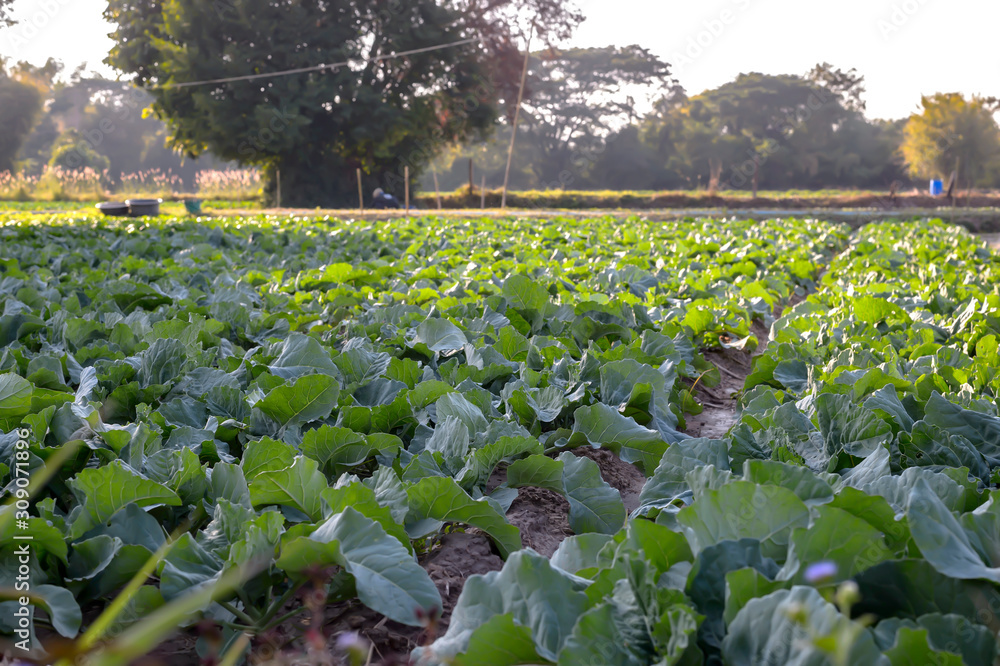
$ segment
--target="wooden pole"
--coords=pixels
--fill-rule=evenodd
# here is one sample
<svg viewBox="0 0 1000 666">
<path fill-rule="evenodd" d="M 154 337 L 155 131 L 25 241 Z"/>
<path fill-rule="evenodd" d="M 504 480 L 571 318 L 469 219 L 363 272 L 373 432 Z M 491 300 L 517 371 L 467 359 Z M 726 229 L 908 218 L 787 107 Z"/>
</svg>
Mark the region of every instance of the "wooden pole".
<svg viewBox="0 0 1000 666">
<path fill-rule="evenodd" d="M 474 196 L 474 170 L 473 161 L 470 157 L 468 166 L 469 168 L 469 190 L 470 198 Z"/>
<path fill-rule="evenodd" d="M 510 173 L 515 143 L 520 111 L 522 103 L 530 59 L 530 48 L 534 26 L 531 27 L 527 42 L 525 59 L 522 74 L 517 104 L 512 129 L 502 195 L 501 209 L 506 209 L 506 204 Z"/>
<path fill-rule="evenodd" d="M 440 211 L 442 208 L 442 204 L 439 187 L 438 178 L 435 168 L 432 171 L 435 189 L 437 207 Z"/>
<path fill-rule="evenodd" d="M 407 218 L 409 218 L 410 202 L 410 188 L 409 167 L 405 165 L 404 169 L 405 187 L 405 207 Z"/>
<path fill-rule="evenodd" d="M 276 183 L 277 187 L 276 196 L 276 207 L 280 209 L 282 196 L 281 195 L 281 187 L 280 168 L 276 172 Z"/>
<path fill-rule="evenodd" d="M 956 165 L 955 169 L 952 173 L 948 184 L 946 196 L 950 200 L 952 208 L 956 206 L 956 200 L 958 181 L 958 176 L 960 164 L 960 158 L 956 160 Z"/>
<path fill-rule="evenodd" d="M 482 175 L 481 194 L 481 209 L 485 210 L 486 206 L 486 178 L 485 171 Z"/>
<path fill-rule="evenodd" d="M 362 176 L 362 172 L 361 168 L 358 168 L 357 171 L 358 191 L 359 195 L 359 209 L 362 214 L 364 213 L 363 192 Z"/>
</svg>

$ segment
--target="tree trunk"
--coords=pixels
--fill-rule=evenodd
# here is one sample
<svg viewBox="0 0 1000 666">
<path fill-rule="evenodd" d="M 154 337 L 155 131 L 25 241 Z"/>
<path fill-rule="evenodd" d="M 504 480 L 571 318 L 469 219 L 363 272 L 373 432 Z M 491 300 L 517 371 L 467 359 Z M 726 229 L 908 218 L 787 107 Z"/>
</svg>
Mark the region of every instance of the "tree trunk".
<svg viewBox="0 0 1000 666">
<path fill-rule="evenodd" d="M 709 194 L 714 195 L 717 193 L 723 168 L 722 160 L 711 158 L 709 159 L 710 175 L 709 185 L 708 188 Z"/>
<path fill-rule="evenodd" d="M 325 208 L 358 209 L 358 198 L 357 165 L 340 160 L 328 160 L 317 162 L 306 155 L 289 155 L 276 164 L 264 168 L 264 189 L 265 199 L 270 206 L 276 204 L 277 186 L 277 170 L 280 169 L 282 206 L 290 208 Z M 384 164 L 369 172 L 364 173 L 362 195 L 367 205 L 375 188 L 379 188 L 403 201 L 405 192 L 405 180 L 402 167 L 397 164 Z M 411 169 L 410 176 L 414 180 L 420 176 Z"/>
</svg>

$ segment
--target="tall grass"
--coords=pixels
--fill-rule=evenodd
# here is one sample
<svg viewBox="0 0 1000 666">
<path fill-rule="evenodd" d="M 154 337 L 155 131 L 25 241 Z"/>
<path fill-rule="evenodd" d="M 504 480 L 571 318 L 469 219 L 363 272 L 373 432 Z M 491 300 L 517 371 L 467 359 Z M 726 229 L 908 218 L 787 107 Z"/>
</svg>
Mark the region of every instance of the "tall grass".
<svg viewBox="0 0 1000 666">
<path fill-rule="evenodd" d="M 34 194 L 34 199 L 53 201 L 76 200 L 98 200 L 104 198 L 108 177 L 108 172 L 98 172 L 90 168 L 75 170 L 69 170 L 58 167 L 46 167 L 37 184 Z"/>
<path fill-rule="evenodd" d="M 39 177 L 0 171 L 0 200 L 17 201 L 50 201 L 99 200 L 105 198 L 108 172 L 98 172 L 90 168 L 79 170 L 72 170 L 47 166 Z"/>
<path fill-rule="evenodd" d="M 131 174 L 121 174 L 117 184 L 113 184 L 109 172 L 97 172 L 91 169 L 71 170 L 47 166 L 39 177 L 0 171 L 0 201 L 100 201 L 112 197 L 119 199 L 144 198 L 178 199 L 186 196 L 184 181 L 173 172 L 154 169 Z M 196 192 L 198 197 L 208 200 L 249 201 L 259 199 L 262 189 L 262 179 L 259 170 L 203 170 L 196 175 Z"/>
<path fill-rule="evenodd" d="M 165 174 L 159 168 L 132 174 L 121 174 L 119 185 L 115 189 L 115 193 L 118 198 L 171 198 L 183 190 L 183 182 L 180 177 L 168 170 Z"/>
<path fill-rule="evenodd" d="M 245 200 L 257 198 L 261 195 L 262 181 L 260 172 L 256 170 L 246 169 L 242 170 L 208 170 L 199 172 L 196 177 L 197 193 L 205 199 Z"/>
<path fill-rule="evenodd" d="M 0 200 L 19 201 L 28 201 L 32 200 L 32 196 L 38 185 L 38 178 L 24 175 L 25 174 L 13 174 L 8 171 L 0 172 Z"/>
</svg>

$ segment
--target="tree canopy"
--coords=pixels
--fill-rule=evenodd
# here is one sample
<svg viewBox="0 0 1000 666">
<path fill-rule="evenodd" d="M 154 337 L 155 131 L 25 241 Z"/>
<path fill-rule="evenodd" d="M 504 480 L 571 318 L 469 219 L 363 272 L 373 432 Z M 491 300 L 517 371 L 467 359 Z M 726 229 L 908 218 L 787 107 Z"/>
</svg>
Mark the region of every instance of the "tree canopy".
<svg viewBox="0 0 1000 666">
<path fill-rule="evenodd" d="M 577 19 L 553 0 L 443 2 L 439 0 L 363 3 L 352 0 L 306 0 L 294 3 L 274 3 L 269 0 L 220 0 L 210 3 L 193 0 L 110 0 L 105 16 L 117 26 L 114 48 L 106 62 L 129 74 L 153 95 L 152 112 L 170 125 L 170 143 L 193 157 L 210 150 L 224 159 L 262 167 L 273 191 L 279 171 L 284 203 L 303 205 L 345 205 L 356 201 L 355 168 L 367 173 L 368 189 L 400 190 L 404 165 L 416 176 L 444 145 L 485 135 L 498 117 L 509 61 L 504 55 L 517 42 L 511 26 L 502 21 L 506 13 L 533 10 L 543 37 L 555 37 L 571 28 Z M 333 63 L 351 63 L 322 71 L 182 88 L 184 83 L 313 67 Z M 482 41 L 404 57 L 393 55 L 455 42 L 474 36 L 482 30 Z"/>
<path fill-rule="evenodd" d="M 960 183 L 966 186 L 975 186 L 989 170 L 992 162 L 1000 158 L 1000 130 L 994 116 L 997 106 L 997 100 L 977 97 L 968 100 L 958 93 L 928 95 L 922 98 L 922 113 L 912 115 L 907 124 L 902 149 L 912 176 L 919 178 L 945 178 L 954 171 L 958 172 Z"/>
<path fill-rule="evenodd" d="M 599 164 L 607 160 L 612 138 L 621 130 L 634 124 L 642 117 L 642 100 L 682 92 L 671 74 L 669 65 L 639 46 L 600 48 L 544 49 L 531 54 L 526 88 L 528 92 L 520 122 L 511 183 L 515 188 L 588 187 Z M 474 159 L 488 175 L 488 182 L 494 186 L 503 178 L 510 139 L 510 118 L 489 142 L 452 146 L 433 165 L 443 175 L 448 187 L 452 188 L 463 182 L 455 177 L 469 158 Z M 636 154 L 631 154 L 630 168 L 617 174 L 620 181 L 629 182 L 638 162 Z M 625 141 L 615 142 L 616 153 L 624 147 Z"/>
<path fill-rule="evenodd" d="M 536 173 L 557 176 L 550 186 L 568 186 L 584 177 L 603 150 L 604 141 L 608 136 L 639 118 L 636 98 L 680 89 L 667 64 L 639 46 L 612 47 L 545 51 L 532 57 L 529 77 L 531 96 L 525 104 L 523 144 L 529 144 L 537 154 L 532 166 Z"/>
<path fill-rule="evenodd" d="M 529 84 L 532 94 L 521 120 L 511 183 L 522 190 L 551 188 L 656 190 L 713 187 L 720 189 L 753 189 L 755 184 L 773 189 L 842 187 L 884 189 L 896 181 L 907 181 L 898 152 L 905 121 L 873 121 L 864 117 L 864 79 L 855 70 L 843 71 L 823 62 L 804 75 L 745 74 L 717 88 L 687 97 L 670 74 L 670 66 L 641 48 L 545 50 L 533 55 Z M 466 157 L 487 174 L 487 184 L 496 187 L 501 180 L 511 128 L 505 124 L 494 141 L 453 148 L 433 164 L 443 189 L 453 189 L 467 181 Z"/>
<path fill-rule="evenodd" d="M 40 92 L 42 101 L 40 113 L 24 121 L 24 125 L 31 124 L 30 133 L 23 139 L 16 157 L 11 160 L 17 170 L 37 177 L 48 164 L 69 168 L 91 167 L 99 170 L 107 169 L 110 182 L 117 182 L 121 174 L 136 174 L 157 171 L 179 177 L 187 187 L 193 187 L 197 170 L 223 168 L 227 165 L 211 155 L 195 160 L 187 159 L 167 146 L 167 128 L 161 121 L 143 113 L 152 100 L 149 94 L 126 83 L 87 74 L 83 65 L 65 77 L 61 62 L 51 59 L 42 66 L 21 62 L 9 69 L 10 76 L 21 82 L 27 81 Z M 57 150 L 60 154 L 58 160 L 52 160 Z M 0 113 L 13 111 L 5 108 Z"/>
<path fill-rule="evenodd" d="M 67 82 L 56 61 L 37 68 L 22 62 L 0 74 L 0 170 L 19 168 L 36 175 L 48 163 L 109 164 L 110 177 L 155 168 L 172 171 L 190 182 L 196 170 L 235 163 L 262 169 L 272 202 L 280 179 L 283 204 L 299 206 L 354 206 L 357 202 L 356 169 L 363 170 L 366 197 L 377 187 L 401 195 L 405 167 L 417 186 L 453 189 L 469 182 L 469 161 L 491 188 L 502 183 L 528 37 L 534 43 L 511 175 L 513 189 L 766 189 L 887 188 L 959 171 L 961 186 L 1000 186 L 1000 136 L 997 100 L 942 93 L 923 99 L 923 111 L 907 119 L 877 120 L 866 117 L 864 76 L 823 62 L 803 74 L 767 75 L 750 71 L 716 88 L 688 95 L 673 76 L 672 66 L 642 47 L 560 48 L 583 18 L 567 0 L 377 0 L 304 0 L 276 3 L 271 0 L 108 0 L 106 15 L 116 26 L 115 45 L 106 62 L 128 74 L 118 82 L 74 72 Z M 0 0 L 0 25 L 9 18 L 10 0 Z M 85 155 L 70 154 L 85 143 Z"/>
<path fill-rule="evenodd" d="M 14 24 L 14 22 L 10 17 L 10 10 L 13 0 L 0 0 L 0 26 L 10 26 Z"/>
<path fill-rule="evenodd" d="M 43 86 L 27 73 L 15 67 L 9 74 L 4 66 L 4 62 L 0 59 L 0 128 L 4 128 L 0 133 L 0 173 L 15 170 L 15 161 L 17 156 L 41 114 L 43 102 Z"/>
<path fill-rule="evenodd" d="M 688 131 L 693 140 L 688 144 L 694 161 L 707 161 L 713 169 L 712 180 L 717 182 L 724 165 L 727 169 L 728 186 L 740 188 L 751 182 L 755 192 L 763 169 L 815 171 L 828 145 L 832 129 L 847 118 L 848 112 L 838 91 L 799 76 L 787 75 L 775 76 L 753 73 L 740 75 L 736 80 L 692 98 L 687 116 L 697 126 Z"/>
<path fill-rule="evenodd" d="M 92 169 L 100 174 L 110 168 L 110 160 L 95 150 L 91 143 L 87 141 L 79 130 L 69 129 L 58 137 L 53 146 L 49 165 L 67 170 L 73 170 Z"/>
</svg>

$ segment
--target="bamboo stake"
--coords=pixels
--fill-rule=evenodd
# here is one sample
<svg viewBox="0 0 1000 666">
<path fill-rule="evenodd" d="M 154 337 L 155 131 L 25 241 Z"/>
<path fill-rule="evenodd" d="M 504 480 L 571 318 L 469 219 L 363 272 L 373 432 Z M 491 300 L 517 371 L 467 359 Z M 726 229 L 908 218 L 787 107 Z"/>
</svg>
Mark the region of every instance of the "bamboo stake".
<svg viewBox="0 0 1000 666">
<path fill-rule="evenodd" d="M 482 175 L 481 194 L 481 209 L 485 210 L 486 206 L 486 178 L 485 171 Z"/>
<path fill-rule="evenodd" d="M 357 172 L 358 189 L 359 197 L 359 209 L 361 214 L 365 213 L 364 212 L 363 193 L 362 174 L 362 170 L 358 167 Z"/>
<path fill-rule="evenodd" d="M 438 178 L 435 168 L 432 171 L 434 183 L 437 206 L 438 210 L 442 210 L 442 204 L 439 187 Z"/>
<path fill-rule="evenodd" d="M 534 25 L 533 24 L 528 37 L 526 48 L 526 54 L 521 78 L 520 87 L 513 125 L 503 188 L 501 208 L 505 210 L 509 183 L 509 179 L 514 149 L 519 118 L 530 60 L 530 47 L 533 34 Z"/>
<path fill-rule="evenodd" d="M 405 165 L 404 169 L 405 187 L 405 207 L 407 218 L 409 220 L 410 200 L 410 188 L 409 167 Z"/>
</svg>

